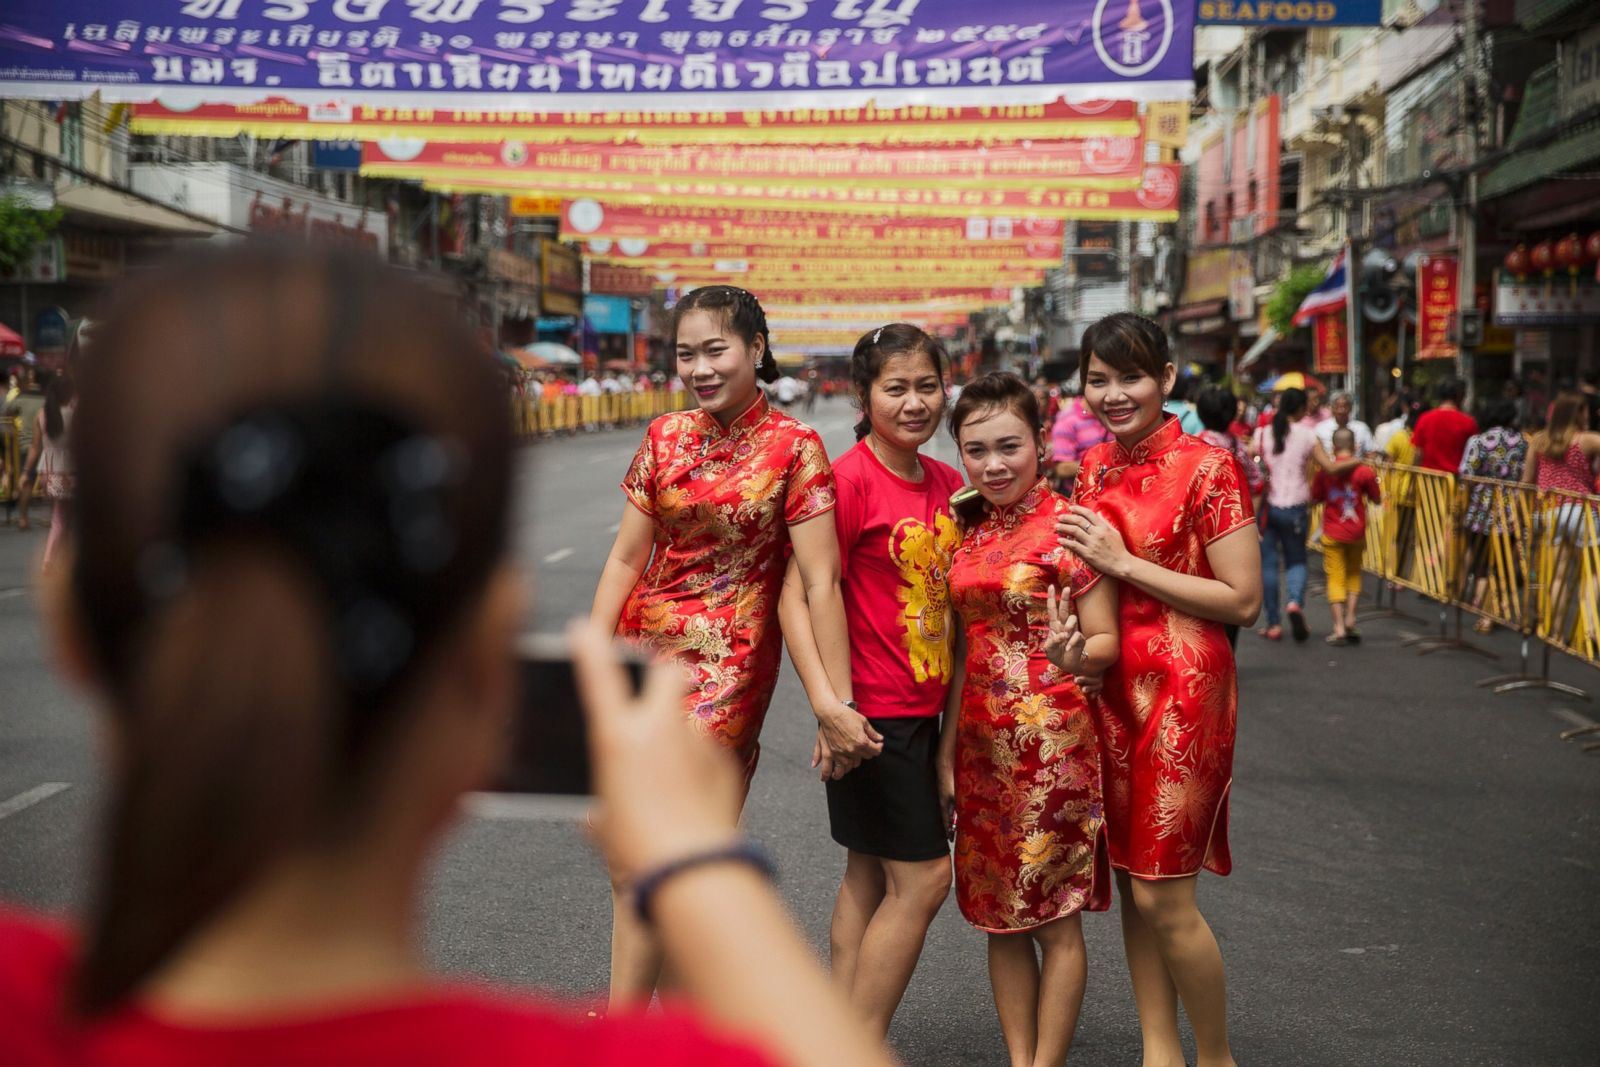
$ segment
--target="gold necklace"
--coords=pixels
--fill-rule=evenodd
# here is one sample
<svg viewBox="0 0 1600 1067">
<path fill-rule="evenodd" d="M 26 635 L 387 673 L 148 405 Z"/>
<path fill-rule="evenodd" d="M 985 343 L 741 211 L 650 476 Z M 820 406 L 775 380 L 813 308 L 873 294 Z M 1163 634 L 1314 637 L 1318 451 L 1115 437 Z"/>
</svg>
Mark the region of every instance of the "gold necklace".
<svg viewBox="0 0 1600 1067">
<path fill-rule="evenodd" d="M 916 483 L 921 482 L 924 475 L 924 470 L 919 457 L 914 457 L 915 470 L 911 475 L 907 475 L 895 469 L 891 463 L 886 459 L 876 443 L 875 434 L 869 432 L 867 439 L 868 446 L 882 465 L 892 473 L 906 481 Z"/>
</svg>

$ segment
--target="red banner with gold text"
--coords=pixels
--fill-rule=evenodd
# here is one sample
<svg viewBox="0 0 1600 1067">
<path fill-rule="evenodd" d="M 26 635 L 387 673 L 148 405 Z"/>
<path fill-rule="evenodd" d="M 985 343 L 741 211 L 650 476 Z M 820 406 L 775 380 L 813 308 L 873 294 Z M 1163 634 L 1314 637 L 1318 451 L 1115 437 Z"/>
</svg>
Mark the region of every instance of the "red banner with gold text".
<svg viewBox="0 0 1600 1067">
<path fill-rule="evenodd" d="M 1319 373 L 1347 373 L 1349 364 L 1348 335 L 1345 315 L 1343 311 L 1319 315 L 1313 317 L 1314 370 Z"/>
<path fill-rule="evenodd" d="M 1460 350 L 1454 339 L 1454 323 L 1459 307 L 1459 280 L 1457 259 L 1450 256 L 1419 256 L 1417 273 L 1418 359 L 1455 359 Z"/>
</svg>

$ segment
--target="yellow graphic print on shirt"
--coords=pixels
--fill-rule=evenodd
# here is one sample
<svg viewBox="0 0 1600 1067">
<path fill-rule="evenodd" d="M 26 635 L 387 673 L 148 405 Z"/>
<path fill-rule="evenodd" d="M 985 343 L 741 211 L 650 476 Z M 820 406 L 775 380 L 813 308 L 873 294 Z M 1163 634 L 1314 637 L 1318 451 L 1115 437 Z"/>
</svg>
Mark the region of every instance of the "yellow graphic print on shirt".
<svg viewBox="0 0 1600 1067">
<path fill-rule="evenodd" d="M 890 555 L 899 569 L 904 586 L 896 593 L 903 605 L 902 620 L 905 626 L 904 642 L 916 681 L 949 680 L 952 670 L 947 576 L 952 556 L 960 541 L 959 531 L 949 515 L 936 514 L 932 530 L 919 519 L 907 518 L 896 524 L 890 535 Z"/>
</svg>

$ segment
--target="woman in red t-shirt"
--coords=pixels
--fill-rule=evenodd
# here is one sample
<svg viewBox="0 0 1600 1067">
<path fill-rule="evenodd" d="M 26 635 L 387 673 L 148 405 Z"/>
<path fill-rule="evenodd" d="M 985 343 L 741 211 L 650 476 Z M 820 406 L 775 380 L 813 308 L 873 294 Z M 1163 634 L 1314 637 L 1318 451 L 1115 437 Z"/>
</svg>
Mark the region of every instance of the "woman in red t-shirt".
<svg viewBox="0 0 1600 1067">
<path fill-rule="evenodd" d="M 916 965 L 929 926 L 949 891 L 951 872 L 936 766 L 941 721 L 953 672 L 946 577 L 959 536 L 949 512 L 949 498 L 963 483 L 955 469 L 918 452 L 938 429 L 945 405 L 946 356 L 938 342 L 915 326 L 898 322 L 864 334 L 855 347 L 849 370 L 863 415 L 856 429 L 859 442 L 833 463 L 838 501 L 834 512 L 842 562 L 842 587 L 848 624 L 853 702 L 882 739 L 882 752 L 860 762 L 834 751 L 819 729 L 815 759 L 825 780 L 832 837 L 848 850 L 845 873 L 832 918 L 830 943 L 833 975 L 879 1034 L 886 1032 Z M 782 606 L 789 649 L 814 707 L 821 709 L 837 698 L 813 642 L 798 568 L 791 567 Z"/>
<path fill-rule="evenodd" d="M 61 660 L 104 705 L 110 752 L 105 841 L 79 935 L 30 917 L 0 916 L 0 1058 L 10 1067 L 481 1065 L 889 1063 L 828 983 L 757 869 L 761 857 L 737 838 L 738 771 L 682 722 L 679 672 L 659 666 L 635 698 L 602 630 L 575 633 L 608 863 L 632 883 L 641 914 L 654 924 L 688 992 L 724 1034 L 691 1017 L 619 1016 L 591 1022 L 545 998 L 500 994 L 430 974 L 417 941 L 428 863 L 463 796 L 495 771 L 515 691 L 514 648 L 526 601 L 508 549 L 513 444 L 497 370 L 444 302 L 401 274 L 351 253 L 239 248 L 197 256 L 133 283 L 98 330 L 96 358 L 82 369 L 74 438 L 80 510 L 70 580 L 52 580 L 46 594 Z M 182 403 L 159 403 L 155 391 L 183 380 Z"/>
</svg>

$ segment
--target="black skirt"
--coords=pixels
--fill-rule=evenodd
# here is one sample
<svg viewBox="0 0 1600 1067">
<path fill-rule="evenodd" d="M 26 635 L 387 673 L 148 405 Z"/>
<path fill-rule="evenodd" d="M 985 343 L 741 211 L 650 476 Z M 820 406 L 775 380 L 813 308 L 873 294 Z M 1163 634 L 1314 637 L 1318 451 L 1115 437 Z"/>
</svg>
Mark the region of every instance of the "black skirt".
<svg viewBox="0 0 1600 1067">
<path fill-rule="evenodd" d="M 883 751 L 839 779 L 825 782 L 832 838 L 839 844 L 856 852 L 888 860 L 918 862 L 947 857 L 949 850 L 938 794 L 937 764 L 940 730 L 939 716 L 909 718 L 868 718 L 883 738 Z"/>
</svg>

